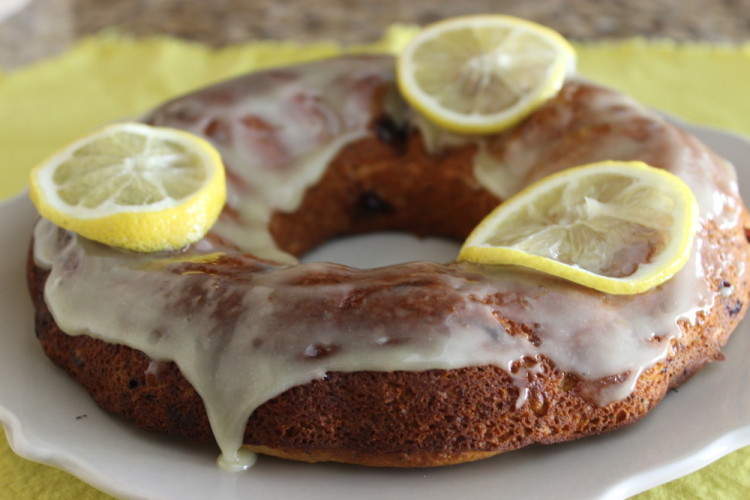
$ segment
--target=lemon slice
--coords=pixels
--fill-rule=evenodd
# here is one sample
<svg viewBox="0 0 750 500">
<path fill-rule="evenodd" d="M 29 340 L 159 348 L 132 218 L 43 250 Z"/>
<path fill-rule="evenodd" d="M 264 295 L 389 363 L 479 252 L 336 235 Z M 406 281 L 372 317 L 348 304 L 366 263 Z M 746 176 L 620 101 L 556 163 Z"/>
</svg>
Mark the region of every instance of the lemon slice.
<svg viewBox="0 0 750 500">
<path fill-rule="evenodd" d="M 603 162 L 566 170 L 541 180 L 507 200 L 486 217 L 472 232 L 461 249 L 458 259 L 488 265 L 512 264 L 528 267 L 563 278 L 600 291 L 615 294 L 641 293 L 666 281 L 685 265 L 689 257 L 694 236 L 698 211 L 697 201 L 689 187 L 675 175 L 639 162 Z"/>
<path fill-rule="evenodd" d="M 514 17 L 499 15 L 480 15 L 451 18 L 426 27 L 411 41 L 399 56 L 397 66 L 399 88 L 409 103 L 429 119 L 448 130 L 461 133 L 488 133 L 497 132 L 518 122 L 560 89 L 567 75 L 574 70 L 576 58 L 573 47 L 557 32 L 535 23 Z"/>
<path fill-rule="evenodd" d="M 207 141 L 183 131 L 134 123 L 122 123 L 106 127 L 68 146 L 32 170 L 30 182 L 30 196 L 40 214 L 60 226 L 88 238 L 108 245 L 136 251 L 149 252 L 181 248 L 202 238 L 216 220 L 224 204 L 226 196 L 225 173 L 219 154 Z"/>
</svg>

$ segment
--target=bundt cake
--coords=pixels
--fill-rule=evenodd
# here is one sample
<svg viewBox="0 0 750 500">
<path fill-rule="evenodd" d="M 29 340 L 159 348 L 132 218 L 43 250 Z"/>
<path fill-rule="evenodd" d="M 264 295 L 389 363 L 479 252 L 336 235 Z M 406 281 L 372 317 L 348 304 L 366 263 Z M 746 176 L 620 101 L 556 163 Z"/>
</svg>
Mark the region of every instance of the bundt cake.
<svg viewBox="0 0 750 500">
<path fill-rule="evenodd" d="M 99 405 L 145 429 L 201 441 L 216 440 L 228 465 L 242 465 L 238 448 L 303 461 L 334 461 L 377 466 L 418 467 L 466 462 L 536 443 L 549 444 L 606 432 L 633 423 L 708 362 L 721 359 L 721 348 L 744 314 L 749 282 L 748 214 L 738 194 L 733 167 L 693 137 L 618 92 L 570 78 L 556 96 L 510 130 L 487 136 L 462 136 L 435 128 L 412 112 L 394 87 L 394 59 L 384 56 L 349 56 L 246 75 L 168 102 L 143 118 L 146 123 L 185 129 L 209 138 L 221 153 L 227 168 L 229 197 L 219 221 L 204 239 L 180 251 L 142 254 L 112 248 L 84 239 L 41 218 L 35 229 L 28 265 L 28 281 L 36 312 L 36 333 L 46 354 L 89 391 Z M 319 244 L 340 235 L 390 230 L 462 240 L 496 204 L 531 182 L 568 167 L 605 159 L 640 160 L 676 173 L 691 187 L 700 205 L 699 227 L 689 264 L 664 284 L 638 295 L 609 295 L 531 270 L 466 263 L 413 262 L 372 269 L 356 269 L 333 263 L 299 263 L 298 258 Z"/>
</svg>

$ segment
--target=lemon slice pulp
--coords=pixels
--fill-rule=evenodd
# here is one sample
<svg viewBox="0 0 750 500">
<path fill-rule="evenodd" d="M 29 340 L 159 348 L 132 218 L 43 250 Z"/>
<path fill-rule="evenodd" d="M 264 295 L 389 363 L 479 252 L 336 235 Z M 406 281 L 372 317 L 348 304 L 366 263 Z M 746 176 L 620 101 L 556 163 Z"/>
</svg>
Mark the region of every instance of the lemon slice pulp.
<svg viewBox="0 0 750 500">
<path fill-rule="evenodd" d="M 639 162 L 603 162 L 566 170 L 537 182 L 506 201 L 489 214 L 473 231 L 462 246 L 458 259 L 486 265 L 510 264 L 524 266 L 557 276 L 606 293 L 619 294 L 641 293 L 666 281 L 685 265 L 689 257 L 694 236 L 698 210 L 696 199 L 689 187 L 675 175 Z"/>
<path fill-rule="evenodd" d="M 130 250 L 148 252 L 181 248 L 202 238 L 216 220 L 225 202 L 226 192 L 224 167 L 217 151 L 205 140 L 183 131 L 134 123 L 121 123 L 106 127 L 68 146 L 32 170 L 30 182 L 30 196 L 40 214 L 60 226 L 101 243 Z"/>
<path fill-rule="evenodd" d="M 399 55 L 397 66 L 399 87 L 402 93 L 414 107 L 429 119 L 448 130 L 461 133 L 488 133 L 497 132 L 518 122 L 560 89 L 567 75 L 574 70 L 576 57 L 573 48 L 561 35 L 546 27 L 515 17 L 499 15 L 479 15 L 453 18 L 425 27 Z"/>
</svg>

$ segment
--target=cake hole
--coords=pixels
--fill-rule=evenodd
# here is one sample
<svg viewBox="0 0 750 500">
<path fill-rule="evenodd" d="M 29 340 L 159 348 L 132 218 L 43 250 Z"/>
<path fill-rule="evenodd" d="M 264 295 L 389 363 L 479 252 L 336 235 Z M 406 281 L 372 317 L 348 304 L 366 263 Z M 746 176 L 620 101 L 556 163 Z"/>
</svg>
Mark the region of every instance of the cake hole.
<svg viewBox="0 0 750 500">
<path fill-rule="evenodd" d="M 316 262 L 331 262 L 362 269 L 367 269 L 415 261 L 432 261 L 442 263 L 452 262 L 457 256 L 461 245 L 457 242 L 449 239 L 437 237 L 418 237 L 410 234 L 397 232 L 377 232 L 367 234 L 346 236 L 333 239 L 314 249 L 302 257 L 301 261 L 305 263 Z"/>
</svg>

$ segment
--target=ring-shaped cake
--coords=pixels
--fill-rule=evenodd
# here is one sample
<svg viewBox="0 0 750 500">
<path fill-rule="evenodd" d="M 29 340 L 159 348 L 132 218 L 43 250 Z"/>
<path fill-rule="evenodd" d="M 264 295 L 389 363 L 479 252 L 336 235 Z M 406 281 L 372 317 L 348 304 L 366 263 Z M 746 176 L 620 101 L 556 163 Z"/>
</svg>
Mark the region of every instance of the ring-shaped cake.
<svg viewBox="0 0 750 500">
<path fill-rule="evenodd" d="M 434 127 L 411 111 L 395 89 L 392 57 L 344 57 L 250 74 L 171 101 L 145 116 L 148 123 L 185 129 L 211 139 L 226 164 L 230 195 L 219 221 L 203 240 L 177 252 L 139 254 L 106 247 L 41 220 L 36 226 L 27 274 L 36 310 L 36 332 L 47 355 L 87 389 L 100 406 L 146 429 L 202 441 L 217 440 L 228 466 L 243 466 L 241 449 L 305 461 L 335 461 L 378 466 L 429 466 L 467 462 L 531 444 L 566 441 L 620 428 L 645 416 L 664 396 L 708 362 L 722 358 L 720 349 L 744 313 L 748 286 L 748 215 L 738 194 L 733 167 L 693 137 L 618 92 L 570 78 L 556 96 L 511 130 L 487 136 L 459 136 Z M 640 160 L 675 173 L 691 187 L 701 207 L 698 230 L 690 262 L 670 280 L 642 295 L 612 296 L 527 269 L 461 263 L 412 262 L 374 269 L 356 269 L 333 263 L 301 263 L 296 259 L 321 243 L 340 235 L 392 230 L 463 240 L 489 210 L 530 182 L 574 165 L 607 160 Z"/>
</svg>

